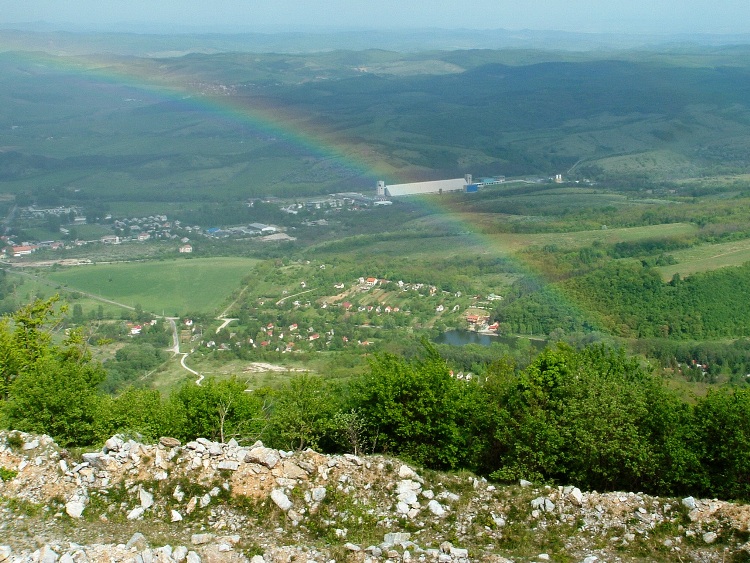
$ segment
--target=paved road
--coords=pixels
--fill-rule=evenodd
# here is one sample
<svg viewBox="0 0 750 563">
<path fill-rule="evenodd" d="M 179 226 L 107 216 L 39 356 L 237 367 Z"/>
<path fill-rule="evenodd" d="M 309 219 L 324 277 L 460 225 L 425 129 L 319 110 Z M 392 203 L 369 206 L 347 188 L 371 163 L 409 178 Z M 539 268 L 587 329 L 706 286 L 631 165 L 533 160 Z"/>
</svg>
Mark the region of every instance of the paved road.
<svg viewBox="0 0 750 563">
<path fill-rule="evenodd" d="M 186 365 L 185 361 L 189 354 L 190 353 L 180 353 L 179 336 L 175 317 L 163 317 L 169 322 L 172 330 L 172 337 L 173 345 L 170 351 L 175 355 L 181 355 L 180 364 L 187 371 L 197 376 L 196 385 L 200 386 L 204 376 Z M 230 321 L 233 319 L 227 319 Z"/>
</svg>

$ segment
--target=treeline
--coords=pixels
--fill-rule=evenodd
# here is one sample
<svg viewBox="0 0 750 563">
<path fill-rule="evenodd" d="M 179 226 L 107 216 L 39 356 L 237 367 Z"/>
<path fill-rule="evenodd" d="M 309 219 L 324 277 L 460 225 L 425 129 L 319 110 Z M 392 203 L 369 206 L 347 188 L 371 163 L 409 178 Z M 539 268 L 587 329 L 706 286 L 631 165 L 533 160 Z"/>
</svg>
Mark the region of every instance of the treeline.
<svg viewBox="0 0 750 563">
<path fill-rule="evenodd" d="M 714 383 L 721 374 L 728 374 L 731 383 L 740 384 L 748 382 L 748 374 L 750 374 L 750 339 L 742 338 L 729 342 L 716 341 L 694 342 L 677 341 L 659 338 L 635 340 L 631 345 L 633 351 L 657 361 L 662 368 L 684 376 L 690 380 Z"/>
<path fill-rule="evenodd" d="M 103 368 L 88 357 L 84 341 L 74 332 L 61 344 L 52 343 L 49 328 L 57 323 L 52 301 L 36 301 L 0 323 L 0 410 L 4 427 L 50 434 L 65 446 L 93 445 L 118 432 L 150 441 L 166 434 L 186 441 L 200 436 L 225 441 L 233 437 L 246 444 L 259 438 L 271 446 L 287 450 L 311 448 L 329 452 L 386 453 L 435 469 L 470 469 L 500 482 L 524 478 L 539 482 L 564 483 L 597 490 L 639 490 L 668 495 L 686 494 L 750 500 L 750 389 L 716 391 L 692 405 L 681 400 L 622 351 L 597 345 L 578 350 L 565 345 L 545 349 L 522 369 L 506 357 L 496 358 L 481 380 L 454 379 L 443 357 L 425 342 L 422 353 L 410 359 L 388 353 L 374 357 L 368 372 L 344 386 L 308 375 L 296 376 L 278 390 L 262 389 L 248 392 L 244 383 L 235 379 L 184 385 L 165 398 L 153 390 L 131 388 L 115 397 L 103 394 L 98 387 L 104 377 Z"/>
<path fill-rule="evenodd" d="M 602 330 L 624 338 L 665 338 L 675 340 L 702 340 L 750 337 L 750 302 L 737 297 L 750 293 L 750 264 L 694 274 L 684 280 L 677 274 L 668 284 L 663 281 L 658 270 L 642 262 L 600 261 L 584 274 L 567 278 L 546 286 L 527 280 L 516 283 L 503 301 L 496 306 L 494 316 L 505 330 L 525 334 L 549 334 L 557 328 L 567 334 L 581 331 Z"/>
<path fill-rule="evenodd" d="M 663 282 L 658 271 L 638 263 L 615 263 L 603 265 L 584 276 L 569 280 L 561 284 L 561 289 L 587 310 L 596 312 L 603 325 L 614 334 L 627 337 L 647 338 L 655 336 L 695 340 L 750 336 L 750 302 L 736 297 L 750 293 L 750 264 L 694 274 L 683 280 L 677 275 L 669 284 Z"/>
</svg>

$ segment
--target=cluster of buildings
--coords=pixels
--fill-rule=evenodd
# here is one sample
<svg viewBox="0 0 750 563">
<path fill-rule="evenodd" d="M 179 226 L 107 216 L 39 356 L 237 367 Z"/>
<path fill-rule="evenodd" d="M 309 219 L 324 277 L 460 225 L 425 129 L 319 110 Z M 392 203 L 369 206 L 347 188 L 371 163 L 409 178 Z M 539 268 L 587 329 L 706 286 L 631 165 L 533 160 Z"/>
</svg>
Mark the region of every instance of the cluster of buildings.
<svg viewBox="0 0 750 563">
<path fill-rule="evenodd" d="M 85 224 L 86 220 L 80 207 L 76 206 L 60 206 L 49 208 L 44 208 L 32 206 L 21 209 L 20 214 L 21 218 L 40 219 L 44 219 L 52 216 L 57 217 L 64 218 L 72 223 L 76 223 Z"/>
<path fill-rule="evenodd" d="M 381 200 L 358 193 L 354 192 L 344 192 L 316 198 L 281 206 L 279 210 L 292 215 L 296 215 L 303 210 L 330 210 L 355 209 L 384 204 Z"/>
<path fill-rule="evenodd" d="M 275 226 L 258 223 L 252 223 L 248 225 L 224 228 L 214 227 L 206 229 L 206 235 L 215 238 L 224 238 L 232 236 L 254 236 L 271 235 L 279 232 L 279 228 Z"/>
<path fill-rule="evenodd" d="M 166 215 L 153 215 L 147 217 L 116 220 L 112 223 L 116 233 L 121 233 L 117 236 L 129 236 L 131 240 L 145 241 L 152 239 L 176 239 L 180 236 L 172 232 L 173 229 L 179 229 L 181 226 L 179 221 L 169 221 Z M 102 237 L 102 242 L 112 243 L 116 241 L 110 237 Z"/>
<path fill-rule="evenodd" d="M 19 245 L 14 243 L 13 241 L 6 236 L 0 237 L 0 239 L 5 244 L 1 252 L 7 257 L 20 257 L 27 256 L 41 249 L 47 249 L 56 250 L 64 247 L 64 244 L 60 241 L 44 241 L 33 244 L 28 242 L 24 242 Z"/>
<path fill-rule="evenodd" d="M 496 332 L 499 328 L 499 323 L 497 322 L 490 324 L 489 321 L 491 316 L 483 313 L 467 312 L 466 317 L 465 316 L 468 325 L 468 329 L 477 332 Z"/>
</svg>

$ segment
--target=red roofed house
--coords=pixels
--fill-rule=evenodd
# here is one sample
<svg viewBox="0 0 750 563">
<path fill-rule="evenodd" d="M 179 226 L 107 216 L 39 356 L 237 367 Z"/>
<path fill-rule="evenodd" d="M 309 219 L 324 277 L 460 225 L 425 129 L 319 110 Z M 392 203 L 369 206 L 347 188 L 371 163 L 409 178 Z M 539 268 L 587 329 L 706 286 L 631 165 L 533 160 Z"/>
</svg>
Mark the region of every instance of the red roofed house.
<svg viewBox="0 0 750 563">
<path fill-rule="evenodd" d="M 35 246 L 25 245 L 23 246 L 13 246 L 12 248 L 14 257 L 18 257 L 31 254 L 33 252 L 38 248 Z"/>
</svg>

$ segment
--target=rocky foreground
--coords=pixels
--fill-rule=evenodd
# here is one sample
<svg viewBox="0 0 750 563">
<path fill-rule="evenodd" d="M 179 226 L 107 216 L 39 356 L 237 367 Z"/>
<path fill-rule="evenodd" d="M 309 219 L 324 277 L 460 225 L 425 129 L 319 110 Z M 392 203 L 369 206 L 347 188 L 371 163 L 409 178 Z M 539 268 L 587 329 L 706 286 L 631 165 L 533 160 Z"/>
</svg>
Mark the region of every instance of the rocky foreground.
<svg viewBox="0 0 750 563">
<path fill-rule="evenodd" d="M 292 453 L 266 448 L 260 442 L 248 447 L 232 442 L 222 444 L 200 439 L 183 445 L 173 438 L 163 438 L 153 446 L 113 436 L 101 451 L 72 455 L 58 447 L 50 437 L 0 431 L 0 562 L 86 562 L 134 561 L 138 563 L 176 562 L 407 561 L 466 562 L 471 561 L 737 561 L 750 559 L 750 506 L 711 500 L 657 498 L 643 494 L 583 492 L 574 487 L 546 487 L 523 482 L 516 486 L 496 486 L 466 473 L 456 475 L 415 470 L 399 461 L 382 457 L 328 456 L 309 451 Z"/>
</svg>

